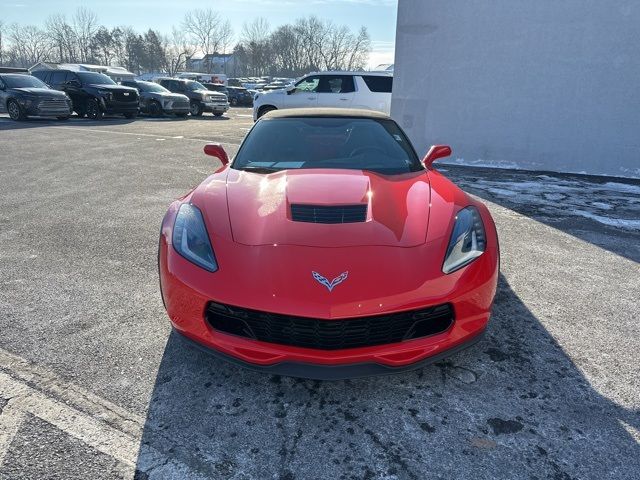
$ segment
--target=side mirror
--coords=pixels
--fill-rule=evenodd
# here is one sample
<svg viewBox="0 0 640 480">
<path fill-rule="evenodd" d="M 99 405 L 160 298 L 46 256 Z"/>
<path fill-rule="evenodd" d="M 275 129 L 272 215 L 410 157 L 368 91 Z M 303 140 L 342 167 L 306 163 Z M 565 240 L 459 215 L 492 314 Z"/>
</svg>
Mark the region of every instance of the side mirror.
<svg viewBox="0 0 640 480">
<path fill-rule="evenodd" d="M 227 154 L 223 147 L 218 143 L 211 143 L 204 146 L 204 153 L 210 156 L 216 157 L 221 161 L 223 165 L 227 165 L 229 163 L 229 159 Z"/>
<path fill-rule="evenodd" d="M 296 91 L 296 87 L 295 85 L 291 85 L 286 88 L 286 91 L 289 96 L 290 95 Z"/>
<path fill-rule="evenodd" d="M 422 162 L 426 168 L 430 168 L 435 160 L 442 158 L 449 157 L 452 153 L 451 147 L 447 145 L 433 145 L 429 150 Z"/>
</svg>

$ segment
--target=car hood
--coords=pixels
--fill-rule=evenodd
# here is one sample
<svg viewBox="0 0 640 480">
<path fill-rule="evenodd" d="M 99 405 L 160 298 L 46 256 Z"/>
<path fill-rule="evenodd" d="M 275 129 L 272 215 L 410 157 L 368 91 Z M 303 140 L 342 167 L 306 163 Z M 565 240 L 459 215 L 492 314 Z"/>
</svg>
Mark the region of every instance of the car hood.
<svg viewBox="0 0 640 480">
<path fill-rule="evenodd" d="M 169 92 L 144 92 L 144 95 L 156 99 L 162 99 L 166 100 L 170 99 L 175 100 L 189 100 L 185 95 Z"/>
<path fill-rule="evenodd" d="M 286 87 L 282 89 L 263 91 L 259 91 L 260 96 L 276 96 L 281 95 L 279 96 L 286 95 L 287 93 Z"/>
<path fill-rule="evenodd" d="M 115 91 L 122 91 L 138 93 L 137 89 L 120 85 L 100 84 L 90 84 L 89 87 L 97 88 L 102 90 Z"/>
<path fill-rule="evenodd" d="M 46 88 L 25 87 L 23 88 L 13 88 L 12 90 L 22 93 L 25 93 L 44 96 L 66 98 L 66 93 L 55 90 Z"/>
<path fill-rule="evenodd" d="M 233 240 L 244 245 L 289 245 L 335 247 L 359 246 L 366 245 L 411 247 L 425 243 L 429 218 L 430 189 L 428 176 L 425 171 L 389 176 L 357 170 L 289 170 L 267 175 L 229 169 L 226 184 L 226 192 L 230 224 Z M 367 205 L 367 221 L 358 223 L 326 224 L 292 221 L 290 204 L 326 206 Z"/>
<path fill-rule="evenodd" d="M 215 91 L 207 90 L 197 90 L 198 94 L 199 93 L 205 94 L 211 97 L 215 97 L 226 98 L 226 95 L 223 93 Z"/>
</svg>

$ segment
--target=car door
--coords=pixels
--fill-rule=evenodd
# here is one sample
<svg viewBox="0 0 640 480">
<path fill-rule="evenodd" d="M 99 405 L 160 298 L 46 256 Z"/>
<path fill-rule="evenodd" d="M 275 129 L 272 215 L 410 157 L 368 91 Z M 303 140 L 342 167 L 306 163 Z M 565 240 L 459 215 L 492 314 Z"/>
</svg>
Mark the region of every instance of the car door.
<svg viewBox="0 0 640 480">
<path fill-rule="evenodd" d="M 351 106 L 354 100 L 355 94 L 355 88 L 353 76 L 349 75 L 322 75 L 319 81 L 317 107 L 334 108 L 347 108 Z"/>
<path fill-rule="evenodd" d="M 54 88 L 64 91 L 71 99 L 73 104 L 73 108 L 76 112 L 80 111 L 84 111 L 87 94 L 82 89 L 82 84 L 80 79 L 74 72 L 68 71 L 70 72 L 53 72 L 51 81 L 56 86 Z"/>
<path fill-rule="evenodd" d="M 7 91 L 7 87 L 0 76 L 0 112 L 2 113 L 6 113 L 6 104 L 8 95 Z"/>
<path fill-rule="evenodd" d="M 44 77 L 46 78 L 45 83 L 47 83 L 51 88 L 62 91 L 65 91 L 65 84 L 67 72 L 63 71 L 54 71 L 49 73 Z"/>
<path fill-rule="evenodd" d="M 317 90 L 320 83 L 320 76 L 316 75 L 312 75 L 304 78 L 295 85 L 296 89 L 286 93 L 285 106 L 288 108 L 306 108 L 317 106 L 318 96 Z"/>
</svg>

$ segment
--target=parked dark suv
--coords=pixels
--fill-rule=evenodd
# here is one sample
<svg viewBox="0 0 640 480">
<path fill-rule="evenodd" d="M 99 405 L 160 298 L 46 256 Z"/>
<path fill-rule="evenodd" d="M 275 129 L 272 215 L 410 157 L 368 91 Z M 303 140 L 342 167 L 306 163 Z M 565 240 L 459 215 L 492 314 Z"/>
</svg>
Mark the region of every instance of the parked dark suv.
<svg viewBox="0 0 640 480">
<path fill-rule="evenodd" d="M 161 78 L 155 81 L 172 92 L 186 95 L 190 100 L 190 112 L 192 116 L 200 116 L 205 112 L 211 112 L 216 116 L 221 116 L 230 108 L 225 94 L 210 91 L 199 82 L 185 79 L 165 78 Z"/>
<path fill-rule="evenodd" d="M 68 94 L 73 103 L 73 110 L 81 117 L 85 115 L 92 119 L 101 119 L 104 114 L 121 114 L 128 118 L 135 118 L 138 113 L 138 94 L 136 89 L 117 85 L 112 79 L 105 75 L 97 72 L 61 70 L 34 71 L 33 75 L 37 77 L 55 89 L 63 91 Z"/>
<path fill-rule="evenodd" d="M 232 106 L 253 106 L 253 95 L 246 88 L 240 87 L 227 87 L 227 94 L 229 101 Z"/>
<path fill-rule="evenodd" d="M 0 74 L 0 112 L 7 112 L 12 120 L 22 120 L 31 115 L 38 116 L 53 116 L 63 120 L 68 119 L 71 114 L 71 100 L 66 94 L 52 89 L 36 78 L 27 74 Z"/>
<path fill-rule="evenodd" d="M 172 114 L 181 117 L 186 117 L 190 111 L 190 105 L 189 98 L 184 95 L 173 93 L 157 83 L 137 80 L 126 80 L 119 83 L 124 86 L 135 88 L 138 90 L 139 96 L 140 112 L 155 116 L 159 116 L 163 114 Z"/>
</svg>

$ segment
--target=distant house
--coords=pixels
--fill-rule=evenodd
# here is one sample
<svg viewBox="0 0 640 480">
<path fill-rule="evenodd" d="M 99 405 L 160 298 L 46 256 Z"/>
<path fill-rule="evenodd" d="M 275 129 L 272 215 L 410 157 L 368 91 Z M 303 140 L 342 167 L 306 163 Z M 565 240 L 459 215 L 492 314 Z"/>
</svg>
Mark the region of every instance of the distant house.
<svg viewBox="0 0 640 480">
<path fill-rule="evenodd" d="M 236 69 L 236 57 L 232 54 L 225 54 L 215 53 L 206 55 L 201 52 L 197 52 L 187 60 L 186 70 L 203 73 L 212 73 L 233 74 Z"/>
<path fill-rule="evenodd" d="M 29 70 L 31 72 L 45 70 L 51 70 L 60 69 L 76 71 L 91 71 L 105 74 L 117 82 L 125 80 L 130 80 L 135 79 L 136 75 L 122 67 L 112 66 L 105 66 L 86 64 L 56 63 L 47 62 L 39 62 L 31 67 Z"/>
<path fill-rule="evenodd" d="M 388 71 L 393 72 L 394 70 L 394 64 L 381 64 L 374 68 L 374 71 Z"/>
</svg>

